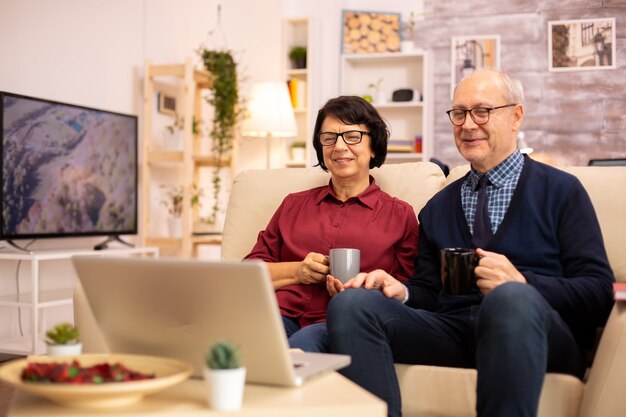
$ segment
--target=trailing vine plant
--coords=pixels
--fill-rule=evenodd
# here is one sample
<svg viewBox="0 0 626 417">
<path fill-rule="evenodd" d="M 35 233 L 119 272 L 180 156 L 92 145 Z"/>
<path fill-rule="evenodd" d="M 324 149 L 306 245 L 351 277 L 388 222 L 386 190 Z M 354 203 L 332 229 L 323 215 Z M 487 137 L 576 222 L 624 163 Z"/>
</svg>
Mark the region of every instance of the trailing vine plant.
<svg viewBox="0 0 626 417">
<path fill-rule="evenodd" d="M 208 219 L 210 223 L 215 223 L 220 208 L 219 195 L 222 188 L 220 173 L 224 165 L 224 161 L 232 149 L 233 145 L 235 126 L 239 116 L 239 95 L 237 73 L 237 65 L 230 51 L 226 50 L 211 50 L 204 48 L 199 51 L 205 69 L 213 75 L 213 86 L 209 89 L 210 93 L 206 98 L 207 103 L 213 107 L 214 113 L 211 129 L 209 134 L 213 141 L 211 151 L 214 161 L 212 184 L 213 188 L 213 205 Z"/>
</svg>

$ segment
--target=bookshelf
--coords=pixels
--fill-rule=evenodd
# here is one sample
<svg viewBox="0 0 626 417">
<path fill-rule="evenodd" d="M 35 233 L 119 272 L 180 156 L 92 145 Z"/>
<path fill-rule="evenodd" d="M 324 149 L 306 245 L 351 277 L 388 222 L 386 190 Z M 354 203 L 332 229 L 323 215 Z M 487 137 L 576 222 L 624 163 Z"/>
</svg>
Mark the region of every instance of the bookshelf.
<svg viewBox="0 0 626 417">
<path fill-rule="evenodd" d="M 298 132 L 297 136 L 285 141 L 287 157 L 285 167 L 306 167 L 309 162 L 309 156 L 312 151 L 310 141 L 311 132 L 310 121 L 310 94 L 311 80 L 309 68 L 311 59 L 310 46 L 310 31 L 309 18 L 292 18 L 284 20 L 283 37 L 284 77 L 288 83 L 292 99 Z M 288 56 L 293 47 L 307 47 L 306 63 L 304 68 L 298 68 Z M 304 159 L 294 159 L 291 149 L 294 142 L 305 142 Z"/>
<path fill-rule="evenodd" d="M 341 58 L 340 93 L 362 96 L 369 95 L 373 98 L 373 104 L 388 123 L 390 130 L 390 148 L 387 155 L 387 163 L 394 163 L 427 160 L 432 156 L 432 87 L 429 54 L 424 51 L 415 51 L 408 53 L 344 54 Z M 409 101 L 392 101 L 393 92 L 400 89 L 413 90 L 413 99 Z M 372 87 L 378 83 L 378 88 Z"/>
</svg>

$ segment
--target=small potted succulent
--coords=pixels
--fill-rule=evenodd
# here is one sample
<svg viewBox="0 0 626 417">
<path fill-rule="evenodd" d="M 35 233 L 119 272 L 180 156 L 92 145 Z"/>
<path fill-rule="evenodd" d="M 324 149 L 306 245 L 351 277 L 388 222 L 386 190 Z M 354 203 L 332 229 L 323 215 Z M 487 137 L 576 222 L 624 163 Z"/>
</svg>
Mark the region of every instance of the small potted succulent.
<svg viewBox="0 0 626 417">
<path fill-rule="evenodd" d="M 81 354 L 82 350 L 82 344 L 79 340 L 79 336 L 78 329 L 70 323 L 65 322 L 58 324 L 48 331 L 46 333 L 47 354 L 51 356 L 76 356 Z"/>
<path fill-rule="evenodd" d="M 229 342 L 219 341 L 211 345 L 205 359 L 205 366 L 203 371 L 207 389 L 207 399 L 209 406 L 216 410 L 227 411 L 238 410 L 242 404 L 246 373 L 246 368 L 241 365 L 239 354 L 239 348 Z"/>
<path fill-rule="evenodd" d="M 303 46 L 295 46 L 290 49 L 289 55 L 292 65 L 292 69 L 302 69 L 306 68 L 307 62 L 307 48 Z"/>
</svg>

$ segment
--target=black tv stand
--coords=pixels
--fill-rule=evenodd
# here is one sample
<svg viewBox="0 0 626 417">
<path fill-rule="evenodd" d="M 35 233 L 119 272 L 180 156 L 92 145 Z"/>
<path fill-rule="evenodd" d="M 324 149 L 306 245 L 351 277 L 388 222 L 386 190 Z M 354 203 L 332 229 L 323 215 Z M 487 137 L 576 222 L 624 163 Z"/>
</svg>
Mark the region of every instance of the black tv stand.
<svg viewBox="0 0 626 417">
<path fill-rule="evenodd" d="M 118 242 L 129 247 L 134 247 L 134 245 L 127 242 L 121 239 L 119 235 L 112 235 L 107 237 L 105 241 L 94 246 L 94 250 L 103 250 L 108 248 L 108 244 L 111 242 Z"/>
</svg>

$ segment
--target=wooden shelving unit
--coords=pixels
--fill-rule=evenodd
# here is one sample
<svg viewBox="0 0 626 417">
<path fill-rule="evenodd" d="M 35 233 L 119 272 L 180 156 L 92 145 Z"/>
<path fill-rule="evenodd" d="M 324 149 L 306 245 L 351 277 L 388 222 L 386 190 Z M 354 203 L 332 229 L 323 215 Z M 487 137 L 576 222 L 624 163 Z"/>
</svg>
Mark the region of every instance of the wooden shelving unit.
<svg viewBox="0 0 626 417">
<path fill-rule="evenodd" d="M 200 137 L 194 137 L 192 121 L 196 118 L 200 119 L 203 99 L 202 94 L 203 90 L 212 87 L 212 76 L 208 71 L 196 69 L 190 58 L 183 64 L 153 65 L 149 59 L 145 66 L 144 89 L 143 153 L 142 174 L 142 189 L 143 201 L 141 213 L 141 240 L 143 245 L 159 247 L 163 255 L 189 258 L 197 256 L 197 244 L 221 244 L 221 234 L 218 233 L 209 237 L 193 235 L 193 225 L 198 217 L 198 209 L 192 209 L 191 203 L 193 184 L 200 184 L 199 177 L 200 168 L 208 168 L 216 166 L 216 161 L 209 155 L 201 153 Z M 153 194 L 151 190 L 153 182 L 153 174 L 155 170 L 174 165 L 182 171 L 178 183 L 183 187 L 182 238 L 154 235 L 151 231 L 151 223 L 154 219 L 152 207 Z M 177 98 L 177 112 L 184 118 L 182 150 L 165 150 L 157 148 L 153 130 L 155 123 L 153 116 L 156 109 L 157 92 L 155 85 L 162 76 L 179 84 L 180 93 Z M 232 158 L 222 160 L 222 166 L 232 167 L 233 162 Z"/>
</svg>

